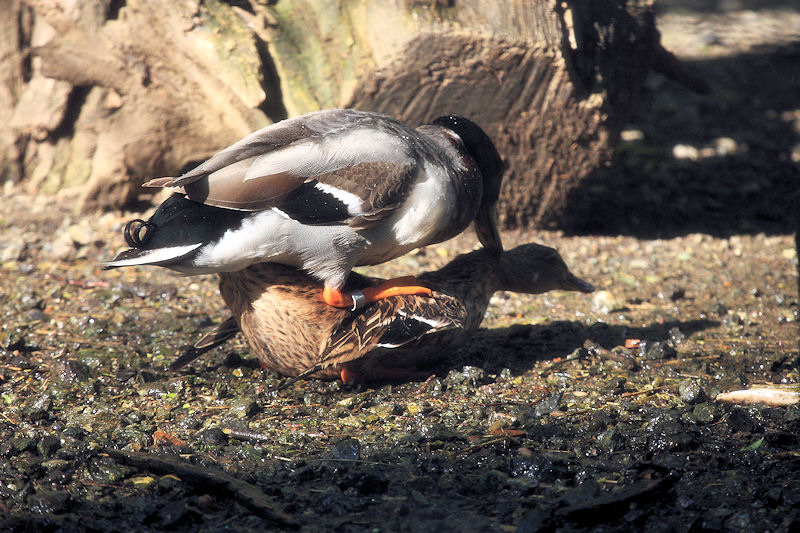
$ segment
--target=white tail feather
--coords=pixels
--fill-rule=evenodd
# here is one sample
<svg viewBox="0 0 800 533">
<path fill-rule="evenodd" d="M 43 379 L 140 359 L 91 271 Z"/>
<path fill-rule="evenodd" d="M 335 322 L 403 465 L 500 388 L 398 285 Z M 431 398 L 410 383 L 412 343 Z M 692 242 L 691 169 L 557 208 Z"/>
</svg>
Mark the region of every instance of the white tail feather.
<svg viewBox="0 0 800 533">
<path fill-rule="evenodd" d="M 105 262 L 104 267 L 111 268 L 152 264 L 157 264 L 181 257 L 187 254 L 203 245 L 203 242 L 190 245 L 160 248 L 143 252 L 135 257 Z"/>
</svg>

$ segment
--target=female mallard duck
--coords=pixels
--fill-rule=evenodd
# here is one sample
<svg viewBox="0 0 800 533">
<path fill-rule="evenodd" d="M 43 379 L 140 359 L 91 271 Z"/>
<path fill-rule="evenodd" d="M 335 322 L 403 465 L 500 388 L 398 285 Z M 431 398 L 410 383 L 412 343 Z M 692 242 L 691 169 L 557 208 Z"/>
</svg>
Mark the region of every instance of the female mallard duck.
<svg viewBox="0 0 800 533">
<path fill-rule="evenodd" d="M 181 366 L 210 348 L 220 344 L 241 330 L 263 367 L 288 376 L 341 377 L 343 381 L 381 379 L 396 376 L 398 370 L 412 368 L 423 361 L 429 362 L 446 350 L 457 347 L 480 325 L 492 295 L 502 290 L 533 294 L 556 290 L 591 292 L 595 287 L 572 274 L 556 249 L 536 244 L 526 244 L 500 254 L 484 248 L 459 256 L 440 270 L 421 274 L 418 280 L 433 291 L 431 297 L 407 295 L 379 300 L 357 311 L 333 308 L 318 299 L 319 284 L 297 269 L 271 263 L 260 263 L 236 272 L 220 274 L 220 293 L 234 316 L 221 324 L 216 330 L 204 336 L 176 367 Z M 347 289 L 360 289 L 380 281 L 351 273 Z"/>
<path fill-rule="evenodd" d="M 358 306 L 392 294 L 430 294 L 430 289 L 418 286 L 400 286 L 395 279 L 352 296 L 341 292 L 354 265 L 374 265 L 393 259 L 415 248 L 452 238 L 475 219 L 478 236 L 485 247 L 502 250 L 494 216 L 503 170 L 503 162 L 489 137 L 473 121 L 453 116 L 438 117 L 432 124 L 412 129 L 391 118 L 371 112 L 351 110 L 327 110 L 276 123 L 242 139 L 180 177 L 153 179 L 144 186 L 173 188 L 176 192 L 162 204 L 148 221 L 132 220 L 125 228 L 125 240 L 130 247 L 105 264 L 105 268 L 150 264 L 162 266 L 187 274 L 238 271 L 254 263 L 271 262 L 300 268 L 324 283 L 323 300 L 337 307 Z"/>
</svg>

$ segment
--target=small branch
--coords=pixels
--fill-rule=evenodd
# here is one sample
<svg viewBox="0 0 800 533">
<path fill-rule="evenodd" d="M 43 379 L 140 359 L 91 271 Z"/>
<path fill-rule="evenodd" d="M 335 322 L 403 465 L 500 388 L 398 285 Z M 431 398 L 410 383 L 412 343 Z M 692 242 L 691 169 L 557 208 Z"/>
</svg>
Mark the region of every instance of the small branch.
<svg viewBox="0 0 800 533">
<path fill-rule="evenodd" d="M 453 455 L 466 455 L 484 447 L 503 442 L 508 442 L 512 440 L 512 437 L 508 435 L 504 435 L 499 437 L 490 439 L 476 444 L 455 452 Z"/>
<path fill-rule="evenodd" d="M 754 389 L 732 391 L 719 394 L 715 397 L 715 401 L 747 405 L 759 403 L 775 407 L 789 406 L 800 402 L 800 392 L 768 388 L 752 388 Z"/>
<path fill-rule="evenodd" d="M 614 520 L 626 513 L 630 508 L 631 503 L 636 502 L 653 500 L 662 497 L 677 482 L 678 477 L 669 476 L 661 479 L 642 481 L 599 497 L 591 499 L 585 502 L 557 509 L 555 515 L 569 520 L 587 524 L 595 524 Z"/>
<path fill-rule="evenodd" d="M 298 527 L 299 523 L 291 516 L 286 513 L 256 486 L 239 479 L 223 471 L 202 467 L 188 463 L 176 457 L 158 455 L 136 452 L 127 452 L 106 448 L 105 452 L 114 459 L 128 465 L 161 475 L 170 474 L 178 476 L 182 481 L 202 488 L 209 491 L 215 490 L 236 501 L 267 518 L 281 525 L 294 528 Z"/>
<path fill-rule="evenodd" d="M 637 362 L 632 358 L 623 354 L 619 354 L 611 350 L 607 350 L 597 343 L 588 339 L 583 343 L 583 348 L 593 355 L 620 363 L 627 369 L 632 369 L 637 366 Z"/>
<path fill-rule="evenodd" d="M 221 432 L 231 437 L 239 440 L 263 442 L 273 442 L 276 438 L 267 434 L 236 429 L 227 427 L 223 427 Z"/>
<path fill-rule="evenodd" d="M 627 398 L 636 396 L 641 395 L 646 395 L 657 392 L 669 390 L 673 387 L 669 386 L 663 386 L 655 388 L 643 390 L 635 391 L 624 393 L 619 396 L 621 398 Z"/>
</svg>

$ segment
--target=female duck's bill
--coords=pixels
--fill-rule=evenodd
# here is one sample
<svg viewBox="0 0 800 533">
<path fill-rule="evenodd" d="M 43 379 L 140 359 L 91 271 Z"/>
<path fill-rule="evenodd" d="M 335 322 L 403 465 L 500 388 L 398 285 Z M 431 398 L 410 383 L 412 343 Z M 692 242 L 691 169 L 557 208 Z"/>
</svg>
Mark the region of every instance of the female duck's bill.
<svg viewBox="0 0 800 533">
<path fill-rule="evenodd" d="M 503 173 L 503 162 L 489 137 L 473 121 L 453 116 L 440 117 L 431 124 L 412 129 L 389 117 L 364 111 L 330 109 L 283 121 L 251 134 L 180 177 L 152 179 L 146 186 L 172 188 L 176 193 L 164 202 L 148 221 L 133 221 L 125 233 L 129 248 L 104 266 L 108 268 L 148 264 L 163 266 L 188 274 L 236 271 L 264 261 L 298 267 L 324 283 L 323 299 L 332 305 L 349 307 L 359 303 L 341 290 L 353 266 L 377 264 L 399 256 L 415 248 L 447 240 L 464 230 L 474 220 L 480 241 L 492 250 L 502 250 L 494 212 Z M 364 304 L 394 294 L 431 294 L 427 287 L 389 280 L 384 286 L 364 291 Z"/>
</svg>

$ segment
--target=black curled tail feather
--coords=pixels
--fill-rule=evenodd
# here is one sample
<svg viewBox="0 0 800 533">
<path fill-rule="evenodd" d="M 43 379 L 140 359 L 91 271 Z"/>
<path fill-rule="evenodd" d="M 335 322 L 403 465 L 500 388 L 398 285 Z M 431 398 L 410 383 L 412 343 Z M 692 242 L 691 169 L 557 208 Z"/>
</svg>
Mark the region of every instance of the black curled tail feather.
<svg viewBox="0 0 800 533">
<path fill-rule="evenodd" d="M 127 245 L 133 248 L 140 248 L 145 246 L 150 239 L 157 226 L 152 222 L 139 219 L 135 219 L 128 222 L 125 227 L 123 232 L 125 241 Z"/>
</svg>

